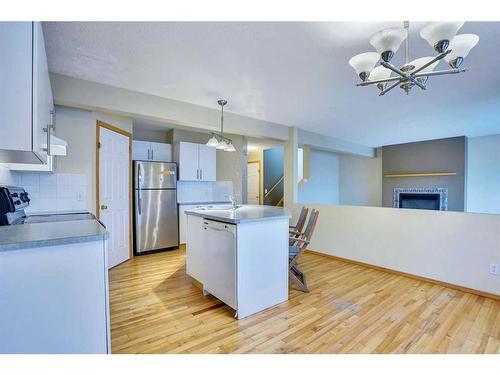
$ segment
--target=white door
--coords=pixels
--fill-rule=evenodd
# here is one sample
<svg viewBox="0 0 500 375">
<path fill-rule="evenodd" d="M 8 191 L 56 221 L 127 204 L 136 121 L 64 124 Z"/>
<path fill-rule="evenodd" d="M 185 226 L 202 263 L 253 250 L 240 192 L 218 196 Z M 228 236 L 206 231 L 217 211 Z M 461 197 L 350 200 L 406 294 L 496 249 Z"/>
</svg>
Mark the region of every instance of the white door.
<svg viewBox="0 0 500 375">
<path fill-rule="evenodd" d="M 130 168 L 129 157 L 130 150 L 128 137 L 113 131 L 100 127 L 99 172 L 99 216 L 101 220 L 105 225 L 110 235 L 108 242 L 108 267 L 110 268 L 120 263 L 129 259 L 130 254 L 129 231 L 129 170 Z"/>
<path fill-rule="evenodd" d="M 198 144 L 186 142 L 179 142 L 179 180 L 186 181 L 198 181 L 200 172 L 199 171 L 199 165 Z"/>
<path fill-rule="evenodd" d="M 215 148 L 199 144 L 199 160 L 200 176 L 200 180 L 205 181 L 216 181 L 216 150 Z"/>
<path fill-rule="evenodd" d="M 133 159 L 134 160 L 150 160 L 150 142 L 140 141 L 133 141 L 132 149 Z"/>
<path fill-rule="evenodd" d="M 170 144 L 154 142 L 150 142 L 150 147 L 152 155 L 151 157 L 153 161 L 167 162 L 171 162 L 172 160 L 172 149 Z"/>
<path fill-rule="evenodd" d="M 260 163 L 248 163 L 247 168 L 248 173 L 247 174 L 247 188 L 248 196 L 247 200 L 248 204 L 253 204 L 257 205 L 260 204 Z"/>
</svg>

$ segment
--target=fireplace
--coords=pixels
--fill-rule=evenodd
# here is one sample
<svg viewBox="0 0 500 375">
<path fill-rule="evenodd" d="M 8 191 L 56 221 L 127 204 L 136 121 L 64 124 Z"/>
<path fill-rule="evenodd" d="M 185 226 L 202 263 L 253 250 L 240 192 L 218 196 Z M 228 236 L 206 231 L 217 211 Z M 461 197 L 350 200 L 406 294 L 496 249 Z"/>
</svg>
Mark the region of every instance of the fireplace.
<svg viewBox="0 0 500 375">
<path fill-rule="evenodd" d="M 393 207 L 398 208 L 420 209 L 448 211 L 448 188 L 394 188 L 394 202 Z"/>
</svg>

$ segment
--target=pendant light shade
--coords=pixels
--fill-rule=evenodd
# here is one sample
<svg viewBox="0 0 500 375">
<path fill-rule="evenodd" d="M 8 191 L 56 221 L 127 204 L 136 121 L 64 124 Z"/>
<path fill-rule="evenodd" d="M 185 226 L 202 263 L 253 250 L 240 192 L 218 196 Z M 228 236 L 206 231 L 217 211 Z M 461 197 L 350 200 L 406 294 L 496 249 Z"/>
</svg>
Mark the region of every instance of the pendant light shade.
<svg viewBox="0 0 500 375">
<path fill-rule="evenodd" d="M 419 69 L 419 68 L 433 60 L 435 58 L 432 56 L 426 56 L 428 57 L 424 57 L 416 59 L 410 62 L 409 65 L 413 65 L 415 70 Z M 438 64 L 439 60 L 433 63 L 420 71 L 419 73 L 425 73 L 432 72 Z"/>
<path fill-rule="evenodd" d="M 375 66 L 379 59 L 379 55 L 374 52 L 367 52 L 365 53 L 359 54 L 353 57 L 349 61 L 349 63 L 354 69 L 360 78 L 364 81 L 366 80 Z"/>
<path fill-rule="evenodd" d="M 439 53 L 445 52 L 448 48 L 450 42 L 453 38 L 459 29 L 463 26 L 464 22 L 430 22 L 422 28 L 420 32 L 420 36 L 424 39 Z"/>
<path fill-rule="evenodd" d="M 370 39 L 370 44 L 375 48 L 382 59 L 387 62 L 390 61 L 393 56 L 397 51 L 402 43 L 408 36 L 408 30 L 404 28 L 389 28 L 380 31 L 374 34 Z"/>
<path fill-rule="evenodd" d="M 233 144 L 231 143 L 233 142 L 229 143 L 227 147 L 225 149 L 226 152 L 235 152 L 236 150 Z"/>
<path fill-rule="evenodd" d="M 226 149 L 228 146 L 227 142 L 223 139 L 221 139 L 221 140 L 216 147 L 216 149 L 222 150 L 226 150 Z"/>
<path fill-rule="evenodd" d="M 390 77 L 392 71 L 382 66 L 378 66 L 372 70 L 370 74 L 369 79 L 371 81 L 386 79 Z"/>
<path fill-rule="evenodd" d="M 469 53 L 472 48 L 477 44 L 479 40 L 479 36 L 472 34 L 462 34 L 460 35 L 456 35 L 452 40 L 449 47 L 451 51 L 444 59 L 447 61 L 452 68 L 458 68 Z"/>
<path fill-rule="evenodd" d="M 216 135 L 212 135 L 212 136 L 208 141 L 206 144 L 207 146 L 212 147 L 217 147 L 219 143 L 219 142 L 215 136 Z"/>
</svg>

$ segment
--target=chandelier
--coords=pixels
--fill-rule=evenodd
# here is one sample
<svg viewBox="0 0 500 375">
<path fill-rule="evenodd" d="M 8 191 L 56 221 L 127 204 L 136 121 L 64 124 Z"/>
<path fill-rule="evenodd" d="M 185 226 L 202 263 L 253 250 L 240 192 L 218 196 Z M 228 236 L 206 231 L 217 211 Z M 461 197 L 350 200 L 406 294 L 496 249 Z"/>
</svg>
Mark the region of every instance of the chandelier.
<svg viewBox="0 0 500 375">
<path fill-rule="evenodd" d="M 362 81 L 355 86 L 377 85 L 380 97 L 398 86 L 408 94 L 413 87 L 417 86 L 425 91 L 428 77 L 447 74 L 455 74 L 467 71 L 460 67 L 470 51 L 479 42 L 479 37 L 474 34 L 464 34 L 456 35 L 457 31 L 463 26 L 464 22 L 430 22 L 421 29 L 420 36 L 428 42 L 438 55 L 423 57 L 410 61 L 409 56 L 409 22 L 405 21 L 402 28 L 395 27 L 382 30 L 374 34 L 370 39 L 370 44 L 378 51 L 362 53 L 351 58 L 348 62 L 354 69 Z M 405 42 L 405 64 L 399 68 L 393 65 L 391 61 L 404 40 Z M 442 58 L 448 63 L 450 69 L 433 71 Z M 375 67 L 381 58 L 380 66 Z M 391 76 L 392 72 L 396 75 Z"/>
<path fill-rule="evenodd" d="M 211 133 L 211 137 L 206 144 L 207 146 L 214 147 L 217 149 L 223 150 L 228 152 L 232 152 L 236 151 L 231 139 L 228 138 L 223 135 L 224 110 L 224 107 L 227 103 L 227 101 L 222 99 L 217 102 L 221 107 L 221 128 L 220 133 Z"/>
</svg>

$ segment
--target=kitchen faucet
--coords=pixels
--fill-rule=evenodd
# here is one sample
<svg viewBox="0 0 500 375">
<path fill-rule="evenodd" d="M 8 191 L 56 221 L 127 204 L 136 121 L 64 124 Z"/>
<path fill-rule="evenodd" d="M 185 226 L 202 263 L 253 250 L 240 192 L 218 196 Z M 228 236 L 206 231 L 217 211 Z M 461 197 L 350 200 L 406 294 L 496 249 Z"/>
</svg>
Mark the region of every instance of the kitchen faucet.
<svg viewBox="0 0 500 375">
<path fill-rule="evenodd" d="M 235 197 L 233 195 L 229 194 L 230 195 L 226 195 L 226 196 L 229 200 L 231 203 L 233 209 L 236 209 L 237 207 L 237 203 Z"/>
</svg>

